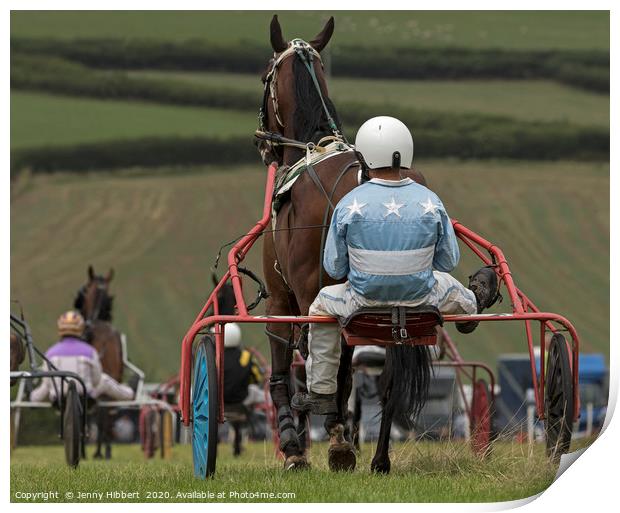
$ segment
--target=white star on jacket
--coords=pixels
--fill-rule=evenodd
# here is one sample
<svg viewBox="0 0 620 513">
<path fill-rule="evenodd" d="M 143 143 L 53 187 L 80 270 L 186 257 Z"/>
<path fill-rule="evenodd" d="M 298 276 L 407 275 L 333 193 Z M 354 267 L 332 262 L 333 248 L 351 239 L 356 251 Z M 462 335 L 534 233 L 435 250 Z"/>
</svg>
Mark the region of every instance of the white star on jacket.
<svg viewBox="0 0 620 513">
<path fill-rule="evenodd" d="M 437 209 L 439 208 L 439 205 L 437 205 L 433 204 L 431 199 L 432 198 L 428 197 L 426 202 L 424 203 L 418 203 L 424 208 L 424 212 L 421 214 L 423 215 L 430 212 L 430 213 L 435 214 Z"/>
<path fill-rule="evenodd" d="M 356 198 L 354 198 L 354 202 L 350 205 L 346 207 L 349 211 L 349 215 L 352 217 L 356 214 L 358 214 L 363 217 L 362 208 L 366 206 L 368 204 L 366 203 L 358 203 Z"/>
<path fill-rule="evenodd" d="M 394 198 L 393 196 L 390 203 L 386 203 L 382 204 L 387 208 L 387 213 L 383 216 L 387 218 L 390 214 L 394 214 L 399 217 L 401 217 L 400 212 L 399 214 L 399 209 L 406 205 L 404 204 L 397 204 Z"/>
</svg>

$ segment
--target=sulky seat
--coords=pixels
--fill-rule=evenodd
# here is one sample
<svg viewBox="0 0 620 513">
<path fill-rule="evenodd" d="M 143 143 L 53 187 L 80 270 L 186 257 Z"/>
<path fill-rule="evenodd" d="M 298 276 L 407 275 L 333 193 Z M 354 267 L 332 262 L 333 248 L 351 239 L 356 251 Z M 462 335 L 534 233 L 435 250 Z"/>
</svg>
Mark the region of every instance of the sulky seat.
<svg viewBox="0 0 620 513">
<path fill-rule="evenodd" d="M 397 306 L 393 307 L 363 308 L 340 321 L 343 336 L 347 344 L 351 346 L 360 345 L 384 345 L 397 344 L 420 345 L 434 345 L 437 341 L 437 333 L 436 328 L 443 325 L 443 319 L 438 309 L 432 306 L 406 307 Z"/>
</svg>

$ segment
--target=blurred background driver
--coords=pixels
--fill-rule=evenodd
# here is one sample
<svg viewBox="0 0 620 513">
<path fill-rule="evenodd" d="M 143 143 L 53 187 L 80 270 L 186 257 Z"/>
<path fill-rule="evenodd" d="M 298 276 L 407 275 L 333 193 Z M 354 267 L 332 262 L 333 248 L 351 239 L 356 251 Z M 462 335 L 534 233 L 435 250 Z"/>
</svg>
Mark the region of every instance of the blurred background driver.
<svg viewBox="0 0 620 513">
<path fill-rule="evenodd" d="M 60 316 L 57 322 L 58 332 L 60 340 L 47 350 L 46 356 L 58 370 L 74 372 L 80 376 L 84 382 L 88 395 L 94 400 L 103 395 L 113 400 L 131 400 L 134 396 L 134 392 L 129 386 L 121 384 L 103 372 L 98 354 L 94 347 L 84 341 L 85 320 L 78 311 L 69 311 Z M 43 378 L 40 386 L 33 390 L 29 399 L 36 402 L 48 400 L 54 402 L 56 398 L 56 390 L 60 390 L 61 378 Z M 54 387 L 52 379 L 56 382 Z M 79 385 L 77 390 L 81 392 Z"/>
<path fill-rule="evenodd" d="M 224 396 L 225 404 L 242 404 L 250 409 L 253 405 L 265 402 L 265 395 L 262 385 L 264 378 L 263 371 L 249 350 L 241 346 L 241 329 L 237 323 L 227 323 L 225 329 L 224 343 L 225 347 L 224 368 Z"/>
</svg>

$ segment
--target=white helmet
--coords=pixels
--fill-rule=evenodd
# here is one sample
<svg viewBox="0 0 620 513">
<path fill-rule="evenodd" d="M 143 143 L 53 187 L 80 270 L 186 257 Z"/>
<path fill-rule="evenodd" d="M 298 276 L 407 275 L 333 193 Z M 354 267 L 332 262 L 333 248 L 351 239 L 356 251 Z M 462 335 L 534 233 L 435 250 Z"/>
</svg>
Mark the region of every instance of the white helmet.
<svg viewBox="0 0 620 513">
<path fill-rule="evenodd" d="M 394 153 L 398 152 L 400 156 L 400 167 L 410 168 L 413 160 L 414 146 L 412 135 L 406 125 L 396 118 L 385 116 L 379 116 L 367 120 L 359 129 L 356 136 L 355 145 L 356 149 L 362 156 L 370 169 L 385 168 L 392 168 L 394 163 Z"/>
<path fill-rule="evenodd" d="M 227 348 L 232 348 L 239 347 L 241 342 L 241 330 L 238 324 L 234 323 L 228 323 L 225 325 L 224 346 Z"/>
</svg>

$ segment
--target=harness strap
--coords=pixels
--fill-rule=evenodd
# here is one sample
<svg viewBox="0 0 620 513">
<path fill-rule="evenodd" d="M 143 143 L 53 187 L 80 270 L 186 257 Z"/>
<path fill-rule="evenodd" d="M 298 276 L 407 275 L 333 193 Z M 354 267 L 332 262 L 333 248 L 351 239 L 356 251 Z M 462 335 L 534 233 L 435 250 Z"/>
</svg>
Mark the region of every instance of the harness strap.
<svg viewBox="0 0 620 513">
<path fill-rule="evenodd" d="M 332 117 L 325 103 L 316 75 L 313 64 L 313 53 L 308 50 L 309 44 L 302 42 L 294 46 L 295 51 L 308 71 L 311 77 L 321 102 L 322 106 L 327 118 L 328 124 L 334 135 L 340 135 L 337 126 Z"/>
<path fill-rule="evenodd" d="M 335 208 L 332 202 L 330 197 L 324 187 L 319 177 L 311 163 L 308 162 L 306 165 L 306 170 L 308 174 L 314 183 L 326 199 L 330 207 L 334 210 Z"/>
<path fill-rule="evenodd" d="M 329 203 L 325 210 L 321 235 L 321 240 L 319 256 L 319 291 L 322 287 L 323 277 L 323 257 L 325 246 L 325 242 L 327 231 L 326 232 L 327 224 L 327 219 L 329 215 L 329 205 L 335 210 L 332 204 L 331 200 L 340 181 L 349 169 L 359 162 L 354 160 L 345 164 L 345 165 L 340 172 L 332 188 L 328 199 Z"/>
</svg>

